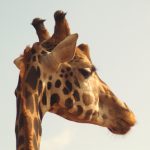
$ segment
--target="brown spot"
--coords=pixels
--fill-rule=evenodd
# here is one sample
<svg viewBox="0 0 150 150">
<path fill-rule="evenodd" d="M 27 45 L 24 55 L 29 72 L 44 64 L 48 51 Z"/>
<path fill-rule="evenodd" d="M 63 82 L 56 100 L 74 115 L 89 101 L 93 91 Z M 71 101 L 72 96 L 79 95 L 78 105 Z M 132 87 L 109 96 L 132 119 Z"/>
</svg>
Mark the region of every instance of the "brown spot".
<svg viewBox="0 0 150 150">
<path fill-rule="evenodd" d="M 78 91 L 76 89 L 73 94 L 74 98 L 76 101 L 80 101 L 80 96 Z"/>
<path fill-rule="evenodd" d="M 40 105 L 38 106 L 39 108 L 39 112 L 40 120 L 42 120 L 43 116 L 43 115 Z"/>
<path fill-rule="evenodd" d="M 83 93 L 82 97 L 84 104 L 88 106 L 88 105 L 92 104 L 93 100 L 93 97 L 87 93 Z"/>
<path fill-rule="evenodd" d="M 65 85 L 66 83 L 66 87 L 70 93 L 72 90 L 72 83 L 68 80 L 66 80 Z"/>
<path fill-rule="evenodd" d="M 46 105 L 47 103 L 47 102 L 46 89 L 45 89 L 43 93 L 42 100 L 43 105 Z"/>
<path fill-rule="evenodd" d="M 32 60 L 35 62 L 36 60 L 36 56 L 33 56 Z"/>
<path fill-rule="evenodd" d="M 30 117 L 29 116 L 25 116 L 25 114 L 21 113 L 19 117 L 19 130 L 22 128 L 25 130 L 26 133 L 27 128 L 27 126 L 30 133 L 32 129 L 32 121 Z M 24 127 L 25 128 L 23 128 L 23 127 Z"/>
<path fill-rule="evenodd" d="M 38 87 L 38 91 L 39 95 L 41 94 L 43 85 L 42 86 L 42 81 L 40 79 Z"/>
<path fill-rule="evenodd" d="M 24 116 L 22 112 L 19 116 L 19 129 L 23 128 L 25 122 L 24 121 Z"/>
<path fill-rule="evenodd" d="M 63 69 L 60 70 L 62 71 L 60 72 L 65 73 L 65 70 Z"/>
<path fill-rule="evenodd" d="M 69 90 L 65 87 L 63 88 L 63 92 L 65 95 L 69 94 Z"/>
<path fill-rule="evenodd" d="M 33 54 L 37 53 L 36 52 L 36 51 L 33 47 L 31 50 L 32 55 Z"/>
<path fill-rule="evenodd" d="M 26 88 L 24 90 L 24 96 L 27 100 L 31 95 L 31 92 Z"/>
<path fill-rule="evenodd" d="M 53 44 L 48 41 L 44 41 L 46 42 L 42 43 L 42 46 L 48 50 L 50 52 L 55 48 L 57 44 L 53 43 Z"/>
<path fill-rule="evenodd" d="M 59 95 L 56 93 L 55 93 L 51 95 L 50 101 L 50 105 L 53 106 L 54 104 L 58 104 L 60 99 Z"/>
<path fill-rule="evenodd" d="M 63 78 L 63 74 L 58 75 L 62 78 Z"/>
<path fill-rule="evenodd" d="M 71 73 L 68 75 L 73 76 L 73 72 L 69 72 Z"/>
<path fill-rule="evenodd" d="M 30 62 L 32 57 L 32 55 L 29 51 L 29 53 L 24 55 L 26 56 L 23 58 L 25 58 L 25 62 Z"/>
<path fill-rule="evenodd" d="M 35 105 L 36 113 L 38 113 L 38 95 L 36 94 L 34 95 L 35 99 Z"/>
<path fill-rule="evenodd" d="M 52 76 L 49 76 L 49 80 L 52 80 Z"/>
<path fill-rule="evenodd" d="M 52 86 L 52 84 L 53 83 L 49 82 L 47 84 L 47 89 L 50 90 Z"/>
<path fill-rule="evenodd" d="M 85 119 L 88 120 L 89 120 L 92 114 L 93 110 L 91 109 L 89 110 L 85 113 Z"/>
<path fill-rule="evenodd" d="M 61 84 L 61 81 L 59 80 L 58 79 L 55 83 L 55 87 L 58 88 L 60 88 Z"/>
<path fill-rule="evenodd" d="M 73 100 L 70 98 L 68 98 L 67 100 L 66 98 L 65 105 L 67 109 L 71 109 L 73 106 Z"/>
<path fill-rule="evenodd" d="M 71 67 L 67 67 L 66 69 L 67 71 L 71 71 Z"/>
<path fill-rule="evenodd" d="M 78 105 L 77 106 L 77 110 L 76 115 L 78 115 L 78 116 L 82 114 L 83 113 L 83 109 L 82 106 Z"/>
<path fill-rule="evenodd" d="M 38 66 L 36 70 L 36 68 L 32 66 L 28 73 L 26 80 L 26 82 L 30 85 L 33 90 L 35 90 L 37 83 L 37 81 L 40 76 L 40 70 Z"/>
<path fill-rule="evenodd" d="M 106 114 L 103 114 L 102 117 L 104 120 L 108 118 Z"/>
<path fill-rule="evenodd" d="M 77 87 L 80 88 L 80 86 L 79 82 L 77 78 L 75 78 L 74 82 Z"/>
<path fill-rule="evenodd" d="M 47 52 L 46 51 L 42 51 L 41 54 L 46 54 Z"/>
</svg>

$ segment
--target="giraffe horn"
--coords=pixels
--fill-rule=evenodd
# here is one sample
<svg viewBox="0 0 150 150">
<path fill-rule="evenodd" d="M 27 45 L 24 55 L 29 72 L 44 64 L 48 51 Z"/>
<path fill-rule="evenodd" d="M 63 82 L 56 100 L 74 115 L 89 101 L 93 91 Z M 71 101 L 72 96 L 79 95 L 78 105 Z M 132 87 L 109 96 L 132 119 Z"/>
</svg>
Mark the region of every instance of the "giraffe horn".
<svg viewBox="0 0 150 150">
<path fill-rule="evenodd" d="M 34 19 L 33 19 L 32 23 L 31 23 L 35 29 L 39 39 L 39 42 L 43 42 L 45 40 L 49 39 L 50 37 L 49 33 L 46 28 L 44 24 L 45 20 L 46 19 L 36 18 Z"/>
<path fill-rule="evenodd" d="M 66 13 L 62 11 L 59 10 L 54 13 L 55 25 L 54 33 L 53 35 L 55 40 L 59 42 L 63 40 L 69 35 L 70 35 L 70 29 L 67 21 L 65 17 L 66 15 Z"/>
<path fill-rule="evenodd" d="M 67 14 L 62 11 L 59 10 L 54 13 L 55 24 L 54 33 L 51 38 L 50 38 L 44 42 L 43 41 L 42 46 L 46 48 L 46 49 L 50 51 L 58 44 L 62 41 L 68 36 L 70 35 L 70 29 L 67 21 L 65 17 L 66 15 Z"/>
</svg>

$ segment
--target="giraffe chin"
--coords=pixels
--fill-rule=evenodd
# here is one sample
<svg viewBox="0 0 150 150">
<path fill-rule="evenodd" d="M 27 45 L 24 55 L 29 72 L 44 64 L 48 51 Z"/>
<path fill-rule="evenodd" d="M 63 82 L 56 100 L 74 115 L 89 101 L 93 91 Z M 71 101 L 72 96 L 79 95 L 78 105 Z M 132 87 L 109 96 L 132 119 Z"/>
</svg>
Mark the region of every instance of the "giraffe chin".
<svg viewBox="0 0 150 150">
<path fill-rule="evenodd" d="M 125 134 L 130 130 L 130 127 L 122 128 L 118 129 L 120 128 L 111 127 L 107 129 L 109 129 L 109 131 L 110 131 L 114 134 L 124 135 Z"/>
<path fill-rule="evenodd" d="M 134 124 L 132 124 L 122 119 L 118 120 L 116 124 L 114 125 L 116 126 L 111 125 L 113 126 L 108 127 L 109 131 L 110 131 L 115 134 L 118 134 L 123 135 L 127 133 L 131 128 Z"/>
</svg>

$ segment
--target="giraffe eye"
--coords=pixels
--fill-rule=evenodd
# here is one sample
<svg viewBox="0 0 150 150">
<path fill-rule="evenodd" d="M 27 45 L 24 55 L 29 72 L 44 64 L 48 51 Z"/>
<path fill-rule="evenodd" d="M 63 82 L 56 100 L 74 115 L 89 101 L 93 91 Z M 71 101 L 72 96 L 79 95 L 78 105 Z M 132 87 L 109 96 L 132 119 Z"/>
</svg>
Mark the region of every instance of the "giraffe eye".
<svg viewBox="0 0 150 150">
<path fill-rule="evenodd" d="M 91 75 L 92 75 L 93 72 L 96 72 L 96 69 L 94 65 L 93 65 L 89 68 L 79 68 L 79 72 L 85 77 L 83 78 L 87 78 Z"/>
<path fill-rule="evenodd" d="M 85 77 L 83 78 L 88 78 L 92 73 L 90 68 L 79 68 L 79 72 Z"/>
</svg>

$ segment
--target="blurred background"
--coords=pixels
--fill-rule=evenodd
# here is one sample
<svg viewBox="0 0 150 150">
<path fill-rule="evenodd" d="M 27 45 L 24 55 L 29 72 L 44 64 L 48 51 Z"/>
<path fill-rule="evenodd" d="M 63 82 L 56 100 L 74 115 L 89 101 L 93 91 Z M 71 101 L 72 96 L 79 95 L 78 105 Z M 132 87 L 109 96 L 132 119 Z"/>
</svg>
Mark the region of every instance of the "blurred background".
<svg viewBox="0 0 150 150">
<path fill-rule="evenodd" d="M 31 45 L 38 40 L 37 36 L 34 29 L 30 24 L 35 17 L 40 17 L 47 20 L 45 24 L 52 35 L 54 28 L 54 22 L 53 15 L 56 10 L 62 10 L 67 12 L 67 17 L 72 33 L 78 33 L 79 37 L 78 44 L 87 42 L 90 48 L 91 57 L 97 69 L 100 76 L 111 88 L 114 93 L 121 99 L 126 102 L 136 115 L 137 119 L 137 123 L 133 129 L 128 134 L 124 136 L 113 135 L 105 128 L 93 125 L 76 123 L 68 121 L 56 115 L 50 113 L 45 116 L 42 123 L 43 131 L 41 145 L 41 150 L 92 150 L 98 150 L 102 149 L 109 150 L 150 150 L 150 90 L 150 0 L 104 0 L 77 0 L 73 1 L 67 0 L 45 0 L 41 1 L 33 0 L 16 0 L 12 1 L 8 0 L 0 0 L 0 73 L 0 149 L 7 150 L 15 150 L 15 129 L 16 101 L 14 93 L 17 83 L 19 71 L 13 63 L 13 60 L 21 54 L 26 46 L 27 45 Z"/>
</svg>

